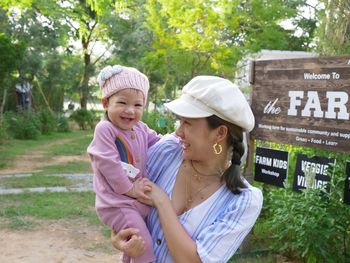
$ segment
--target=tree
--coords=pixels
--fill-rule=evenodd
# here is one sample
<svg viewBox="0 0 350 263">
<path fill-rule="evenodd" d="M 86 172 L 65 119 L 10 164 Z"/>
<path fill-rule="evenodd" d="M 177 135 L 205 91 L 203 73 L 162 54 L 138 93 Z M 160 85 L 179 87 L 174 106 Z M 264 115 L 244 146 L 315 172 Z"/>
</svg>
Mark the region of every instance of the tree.
<svg viewBox="0 0 350 263">
<path fill-rule="evenodd" d="M 45 30 L 37 32 L 51 32 L 50 29 L 57 34 L 56 38 L 57 42 L 61 41 L 60 45 L 65 48 L 66 51 L 79 53 L 82 59 L 83 69 L 78 87 L 80 95 L 81 108 L 86 108 L 87 102 L 90 95 L 89 81 L 94 71 L 94 64 L 103 56 L 94 56 L 96 50 L 102 47 L 95 44 L 100 40 L 104 40 L 103 25 L 99 25 L 98 14 L 109 15 L 113 9 L 108 5 L 100 12 L 95 11 L 86 1 L 82 0 L 76 1 L 72 0 L 62 1 L 55 1 L 43 2 L 39 0 L 27 0 L 19 1 L 5 0 L 2 4 L 5 9 L 9 10 L 13 7 L 21 7 L 21 14 L 32 13 L 36 15 L 37 20 L 31 20 L 35 23 L 40 23 Z M 33 69 L 40 70 L 40 66 L 36 63 L 43 60 L 32 57 L 28 60 Z M 68 41 L 72 43 L 79 41 L 81 45 L 81 52 L 72 45 L 70 45 Z M 45 28 L 43 21 L 48 22 L 49 26 Z M 41 38 L 31 38 L 31 40 L 39 39 L 42 40 Z M 37 74 L 29 74 L 34 77 Z M 27 50 L 29 55 L 31 50 Z M 31 47 L 35 50 L 36 46 Z M 39 54 L 47 54 L 42 52 Z"/>
<path fill-rule="evenodd" d="M 90 80 L 100 66 L 107 63 L 119 63 L 136 67 L 148 75 L 151 81 L 150 94 L 156 98 L 158 93 L 170 98 L 176 95 L 177 89 L 194 76 L 200 74 L 213 74 L 234 79 L 237 63 L 244 55 L 264 49 L 306 50 L 310 46 L 314 25 L 312 20 L 306 20 L 298 15 L 298 7 L 305 5 L 306 0 L 285 1 L 281 0 L 252 0 L 246 1 L 238 0 L 222 1 L 200 0 L 122 0 L 118 1 L 108 0 L 68 0 L 64 1 L 16 0 L 3 0 L 0 4 L 8 10 L 15 6 L 20 6 L 24 14 L 32 12 L 39 20 L 35 22 L 47 31 L 46 36 L 56 36 L 58 46 L 54 50 L 43 50 L 38 53 L 53 61 L 53 55 L 81 57 L 81 66 L 76 68 L 81 70 L 80 82 L 73 81 L 76 88 L 69 89 L 79 91 L 81 107 L 86 108 L 87 100 L 92 94 L 93 84 Z M 30 60 L 34 70 L 40 70 L 40 78 L 48 85 L 63 85 L 59 79 L 54 77 L 49 69 L 64 69 L 58 66 L 48 66 L 50 62 L 33 55 Z M 306 33 L 301 36 L 296 36 L 294 31 L 285 29 L 279 24 L 285 19 L 291 19 Z M 37 51 L 43 38 L 34 37 L 41 40 L 36 45 L 30 44 Z M 43 21 L 49 21 L 47 27 L 43 26 Z M 81 47 L 75 47 L 78 41 Z M 51 77 L 53 81 L 45 81 Z M 31 34 L 36 35 L 34 30 Z"/>
<path fill-rule="evenodd" d="M 350 5 L 349 1 L 343 0 L 320 0 L 323 6 L 319 6 L 318 12 L 318 16 L 320 25 L 317 31 L 318 40 L 317 44 L 317 48 L 320 54 L 327 55 L 348 55 L 350 52 Z"/>
<path fill-rule="evenodd" d="M 99 40 L 103 39 L 102 29 L 98 20 L 99 18 L 97 12 L 88 3 L 88 1 L 82 0 L 77 1 L 71 0 L 63 1 L 55 1 L 56 6 L 54 10 L 47 8 L 46 3 L 39 5 L 42 2 L 33 0 L 33 4 L 38 4 L 38 7 L 41 13 L 53 18 L 56 22 L 61 23 L 69 27 L 68 32 L 71 42 L 80 41 L 81 49 L 80 51 L 72 46 L 68 47 L 74 52 L 77 52 L 81 57 L 83 66 L 80 81 L 78 85 L 78 89 L 80 96 L 80 104 L 82 109 L 86 109 L 88 100 L 90 96 L 90 91 L 89 82 L 91 77 L 94 73 L 94 65 L 101 57 L 94 57 L 94 52 L 99 48 L 95 45 Z M 106 10 L 109 6 L 105 6 Z M 104 13 L 105 16 L 108 13 Z"/>
<path fill-rule="evenodd" d="M 19 10 L 11 8 L 8 11 L 8 19 L 1 20 L 6 26 L 6 31 L 14 41 L 25 43 L 25 49 L 22 58 L 18 61 L 16 69 L 17 73 L 17 83 L 29 82 L 33 87 L 33 95 L 34 101 L 44 101 L 47 108 L 51 109 L 49 104 L 47 101 L 45 94 L 49 94 L 53 96 L 63 96 L 63 92 L 58 89 L 49 91 L 50 87 L 41 84 L 42 80 L 40 77 L 45 69 L 44 66 L 48 57 L 52 54 L 56 57 L 58 57 L 62 55 L 57 51 L 59 47 L 65 44 L 65 39 L 61 36 L 65 36 L 68 28 L 56 22 L 51 18 L 47 17 L 38 12 L 36 7 L 30 9 L 26 8 Z M 15 99 L 10 102 L 8 106 L 15 110 Z M 13 91 L 8 94 L 14 98 L 16 95 L 14 91 Z M 46 76 L 46 78 L 54 77 L 56 75 L 54 74 L 50 76 Z M 56 102 L 60 100 L 52 100 Z"/>
<path fill-rule="evenodd" d="M 8 86 L 11 81 L 11 75 L 16 68 L 19 61 L 23 54 L 23 46 L 21 43 L 17 44 L 13 44 L 10 38 L 3 33 L 0 33 L 0 93 L 1 98 L 0 103 L 0 128 L 2 125 L 3 116 L 4 108 L 6 103 Z"/>
<path fill-rule="evenodd" d="M 298 14 L 298 8 L 306 4 L 304 0 L 284 1 L 280 0 L 266 1 L 261 0 L 249 1 L 236 0 L 232 1 L 188 0 L 154 0 L 146 2 L 145 7 L 148 13 L 146 17 L 147 28 L 153 33 L 152 49 L 147 53 L 146 60 L 155 62 L 150 64 L 160 68 L 166 84 L 175 89 L 170 94 L 175 95 L 176 87 L 196 75 L 201 74 L 213 74 L 233 79 L 237 68 L 237 62 L 241 60 L 244 55 L 257 52 L 262 49 L 304 50 L 309 47 L 313 35 L 314 25 L 314 20 L 306 20 Z M 281 26 L 281 22 L 291 18 L 296 25 L 302 26 L 303 33 L 302 37 L 297 37 L 294 31 L 285 29 Z"/>
</svg>

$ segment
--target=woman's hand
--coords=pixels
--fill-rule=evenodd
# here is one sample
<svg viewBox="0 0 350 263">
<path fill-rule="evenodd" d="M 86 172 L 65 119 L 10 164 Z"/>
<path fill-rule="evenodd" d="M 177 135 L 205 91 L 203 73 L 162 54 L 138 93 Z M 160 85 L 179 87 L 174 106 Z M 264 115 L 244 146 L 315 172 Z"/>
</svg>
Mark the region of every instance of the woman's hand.
<svg viewBox="0 0 350 263">
<path fill-rule="evenodd" d="M 139 230 L 134 228 L 129 228 L 122 230 L 117 233 L 113 230 L 111 236 L 111 241 L 114 247 L 119 250 L 123 252 L 128 256 L 133 257 L 138 257 L 144 254 L 146 249 L 145 242 L 142 237 L 137 234 L 139 234 Z"/>
<path fill-rule="evenodd" d="M 137 182 L 139 188 L 142 189 L 143 193 L 143 195 L 138 196 L 137 199 L 140 202 L 150 206 L 153 206 L 153 202 L 151 200 L 148 196 L 148 194 L 152 189 L 150 184 L 148 182 L 150 181 L 146 178 L 142 178 L 138 180 L 134 183 L 134 184 Z"/>
<path fill-rule="evenodd" d="M 149 187 L 144 185 L 144 178 L 138 178 L 133 184 L 131 189 L 127 192 L 124 194 L 132 198 L 143 200 L 145 200 L 145 201 L 149 199 L 147 195 L 145 194 L 146 192 L 151 190 Z"/>
<path fill-rule="evenodd" d="M 157 185 L 148 179 L 144 178 L 143 181 L 145 187 L 151 189 L 151 190 L 146 192 L 146 194 L 149 198 L 152 206 L 157 207 L 157 204 L 164 201 L 165 200 L 169 200 L 169 199 L 168 195 L 164 192 L 162 188 L 161 188 Z"/>
</svg>

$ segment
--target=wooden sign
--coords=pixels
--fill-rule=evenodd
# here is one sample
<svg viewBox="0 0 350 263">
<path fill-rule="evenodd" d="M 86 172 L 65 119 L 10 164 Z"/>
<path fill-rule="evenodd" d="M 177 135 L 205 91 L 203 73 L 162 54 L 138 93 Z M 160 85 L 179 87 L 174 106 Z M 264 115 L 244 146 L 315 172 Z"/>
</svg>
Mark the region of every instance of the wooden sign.
<svg viewBox="0 0 350 263">
<path fill-rule="evenodd" d="M 314 156 L 310 158 L 303 154 L 298 154 L 297 159 L 294 178 L 293 185 L 293 190 L 298 191 L 302 189 L 308 188 L 319 189 L 324 189 L 329 193 L 330 189 L 329 183 L 331 179 L 328 174 L 330 169 L 330 163 L 334 163 L 336 159 L 323 157 Z"/>
<path fill-rule="evenodd" d="M 344 203 L 348 204 L 349 206 L 350 204 L 350 162 L 347 162 L 346 165 L 346 177 L 345 181 L 344 198 Z"/>
<path fill-rule="evenodd" d="M 252 138 L 266 140 L 274 142 L 322 148 L 334 151 L 350 152 L 350 56 L 342 57 L 325 57 L 281 60 L 257 61 L 253 62 L 253 75 L 252 109 L 256 119 L 255 127 L 251 134 Z"/>
<path fill-rule="evenodd" d="M 284 188 L 284 183 L 287 177 L 288 171 L 288 157 L 289 153 L 284 151 L 277 150 L 257 147 L 256 151 L 255 160 L 255 180 L 261 182 L 267 183 L 273 185 Z"/>
</svg>

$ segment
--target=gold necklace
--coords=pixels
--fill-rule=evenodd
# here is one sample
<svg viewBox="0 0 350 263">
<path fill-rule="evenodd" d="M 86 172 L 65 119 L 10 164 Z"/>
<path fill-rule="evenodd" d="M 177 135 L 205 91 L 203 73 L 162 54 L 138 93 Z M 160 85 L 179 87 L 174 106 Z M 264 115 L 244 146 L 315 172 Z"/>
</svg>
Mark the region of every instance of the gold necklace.
<svg viewBox="0 0 350 263">
<path fill-rule="evenodd" d="M 187 176 L 186 179 L 186 204 L 185 209 L 186 211 L 190 209 L 190 207 L 200 193 L 211 185 L 211 183 L 208 183 L 206 184 L 202 187 L 194 194 L 192 196 L 191 185 L 191 176 Z M 188 177 L 190 181 L 188 185 Z"/>
<path fill-rule="evenodd" d="M 192 183 L 192 177 L 191 175 L 187 175 L 186 178 L 186 183 L 185 187 L 186 193 L 186 200 L 185 211 L 189 210 L 192 203 L 196 200 L 200 193 L 201 193 L 211 185 L 212 185 L 212 181 L 210 181 L 207 183 L 193 194 L 192 193 L 191 189 Z M 194 171 L 199 174 L 198 176 L 194 175 L 193 175 L 199 182 L 201 179 L 200 175 L 205 176 L 212 176 L 219 177 L 222 175 L 218 174 L 219 175 L 214 174 L 210 175 L 206 175 L 202 174 L 196 170 L 197 169 L 193 166 L 192 159 L 191 161 L 191 165 Z M 200 199 L 204 199 L 204 197 L 203 197 Z M 221 184 L 220 180 L 219 183 L 220 184 Z M 189 180 L 189 184 L 188 182 Z"/>
<path fill-rule="evenodd" d="M 196 173 L 192 175 L 197 179 L 195 180 L 201 181 L 202 179 L 202 177 L 207 177 L 211 176 L 220 177 L 222 173 L 218 172 L 220 173 L 214 174 L 204 174 L 198 171 L 195 167 L 192 160 L 190 160 L 190 163 L 192 168 L 195 172 Z"/>
</svg>

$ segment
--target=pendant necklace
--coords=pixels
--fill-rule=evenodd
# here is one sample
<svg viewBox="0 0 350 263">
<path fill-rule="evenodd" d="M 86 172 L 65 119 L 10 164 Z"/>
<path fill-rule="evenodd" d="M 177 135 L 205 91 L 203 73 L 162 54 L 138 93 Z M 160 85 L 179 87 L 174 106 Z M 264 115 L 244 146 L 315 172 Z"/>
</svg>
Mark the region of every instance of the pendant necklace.
<svg viewBox="0 0 350 263">
<path fill-rule="evenodd" d="M 193 177 L 195 177 L 197 181 L 201 181 L 202 179 L 202 177 L 207 177 L 211 176 L 220 177 L 222 173 L 218 172 L 220 173 L 214 174 L 204 174 L 198 171 L 195 167 L 192 160 L 190 160 L 190 163 L 192 168 L 195 172 L 195 174 L 193 174 Z"/>
<path fill-rule="evenodd" d="M 190 207 L 195 200 L 196 200 L 200 193 L 201 193 L 211 185 L 212 185 L 212 181 L 210 181 L 203 186 L 193 194 L 192 193 L 191 187 L 192 185 L 192 176 L 196 178 L 197 182 L 200 182 L 202 179 L 202 177 L 207 177 L 212 176 L 210 177 L 216 176 L 214 177 L 218 177 L 222 176 L 220 174 L 216 174 L 206 175 L 199 172 L 194 166 L 192 160 L 190 162 L 192 169 L 197 173 L 195 174 L 186 176 L 186 205 L 185 209 L 186 211 L 190 209 Z M 204 198 L 202 195 L 201 199 L 203 200 Z"/>
</svg>

